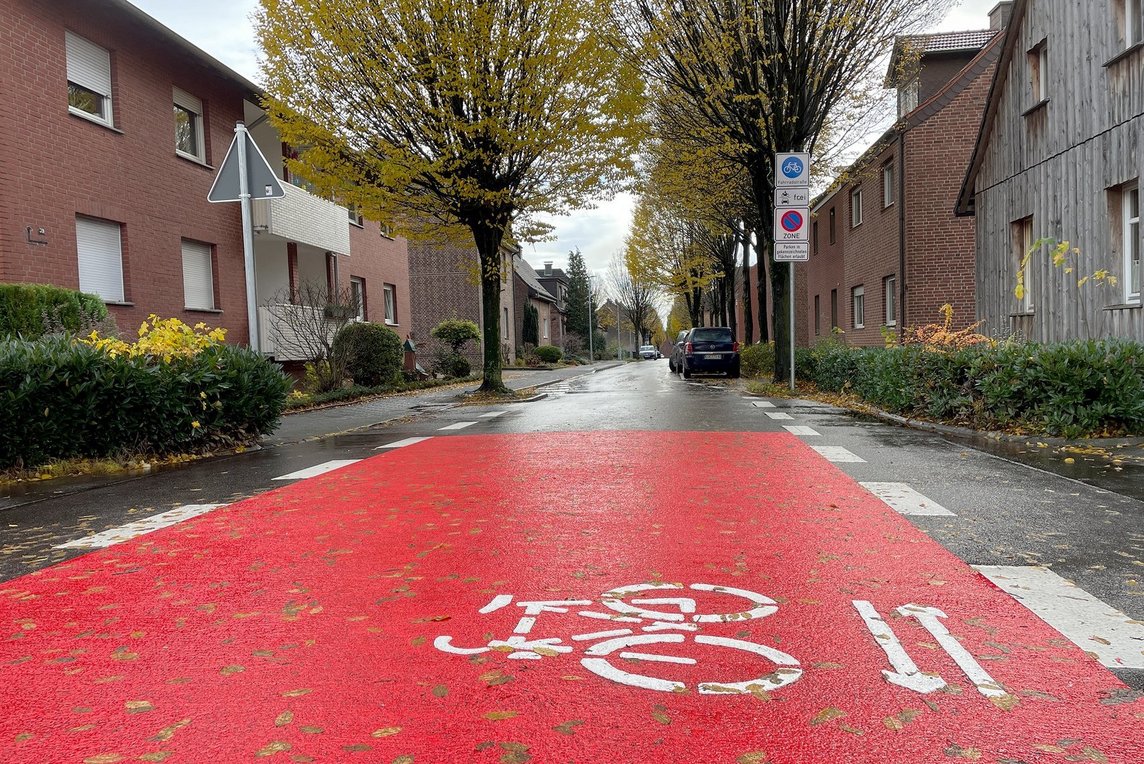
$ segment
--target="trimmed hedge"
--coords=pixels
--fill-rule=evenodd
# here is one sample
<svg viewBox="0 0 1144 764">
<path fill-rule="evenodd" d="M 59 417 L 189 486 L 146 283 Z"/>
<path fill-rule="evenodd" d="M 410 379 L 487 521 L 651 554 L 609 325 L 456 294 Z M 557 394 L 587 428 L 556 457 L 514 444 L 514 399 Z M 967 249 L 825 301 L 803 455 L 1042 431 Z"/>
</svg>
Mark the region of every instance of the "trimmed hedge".
<svg viewBox="0 0 1144 764">
<path fill-rule="evenodd" d="M 0 284 L 0 339 L 18 337 L 30 340 L 39 338 L 53 328 L 45 324 L 45 318 L 59 322 L 64 330 L 74 333 L 82 331 L 87 327 L 108 320 L 108 312 L 103 300 L 97 296 L 46 284 Z"/>
<path fill-rule="evenodd" d="M 402 342 L 396 333 L 383 325 L 375 323 L 355 322 L 343 326 L 334 338 L 331 349 L 334 356 L 344 358 L 347 372 L 356 385 L 371 387 L 392 383 L 400 379 L 403 356 Z"/>
<path fill-rule="evenodd" d="M 290 379 L 275 365 L 248 349 L 219 344 L 191 356 L 162 361 L 143 355 L 111 354 L 92 346 L 60 337 L 50 337 L 37 341 L 13 340 L 0 341 L 0 469 L 34 466 L 62 458 L 100 458 L 119 455 L 184 453 L 253 439 L 276 428 L 290 388 Z"/>
<path fill-rule="evenodd" d="M 563 357 L 563 351 L 558 347 L 551 345 L 542 345 L 535 348 L 535 353 L 543 363 L 558 363 Z"/>
<path fill-rule="evenodd" d="M 889 348 L 852 348 L 836 342 L 825 342 L 808 352 L 796 354 L 796 373 L 830 392 L 849 391 L 892 413 L 961 423 L 980 429 L 1018 427 L 1057 436 L 1074 437 L 1097 434 L 1144 434 L 1144 344 L 1119 339 L 1048 344 L 1008 342 L 992 348 L 984 345 L 948 350 L 912 345 Z"/>
<path fill-rule="evenodd" d="M 740 355 L 741 375 L 748 378 L 755 378 L 763 376 L 773 375 L 774 371 L 775 357 L 774 342 L 760 343 L 745 346 L 741 351 Z"/>
</svg>

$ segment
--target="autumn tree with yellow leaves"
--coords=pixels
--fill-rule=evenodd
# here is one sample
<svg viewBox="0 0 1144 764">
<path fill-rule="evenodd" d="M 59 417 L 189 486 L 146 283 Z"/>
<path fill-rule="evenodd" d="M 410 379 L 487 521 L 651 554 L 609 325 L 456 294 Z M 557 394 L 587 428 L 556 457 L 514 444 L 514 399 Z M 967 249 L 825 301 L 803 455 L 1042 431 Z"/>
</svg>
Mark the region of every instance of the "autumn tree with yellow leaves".
<svg viewBox="0 0 1144 764">
<path fill-rule="evenodd" d="M 616 190 L 631 173 L 643 107 L 639 78 L 617 53 L 609 34 L 609 2 L 600 0 L 262 0 L 256 23 L 264 55 L 265 103 L 272 122 L 298 154 L 289 166 L 323 193 L 355 206 L 369 217 L 395 222 L 398 231 L 414 237 L 463 232 L 476 244 L 481 268 L 484 362 L 482 392 L 503 392 L 500 346 L 501 245 L 507 238 L 526 242 L 548 231 L 536 216 L 566 213 Z"/>
</svg>

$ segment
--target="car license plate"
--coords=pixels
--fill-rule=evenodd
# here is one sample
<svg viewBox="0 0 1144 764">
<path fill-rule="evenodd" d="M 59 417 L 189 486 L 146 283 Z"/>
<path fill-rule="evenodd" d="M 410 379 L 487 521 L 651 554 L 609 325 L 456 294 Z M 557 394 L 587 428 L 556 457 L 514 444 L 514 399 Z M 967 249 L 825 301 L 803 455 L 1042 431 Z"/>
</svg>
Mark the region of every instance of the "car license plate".
<svg viewBox="0 0 1144 764">
<path fill-rule="evenodd" d="M 720 359 L 723 355 L 720 353 L 708 353 L 703 356 L 708 359 Z"/>
</svg>

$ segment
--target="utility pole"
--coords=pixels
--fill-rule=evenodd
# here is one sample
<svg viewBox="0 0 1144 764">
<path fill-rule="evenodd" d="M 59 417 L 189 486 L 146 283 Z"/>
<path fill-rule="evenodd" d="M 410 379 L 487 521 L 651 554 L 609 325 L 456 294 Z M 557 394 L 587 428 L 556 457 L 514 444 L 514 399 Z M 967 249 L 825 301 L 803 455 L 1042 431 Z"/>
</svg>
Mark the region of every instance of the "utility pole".
<svg viewBox="0 0 1144 764">
<path fill-rule="evenodd" d="M 593 305 L 591 293 L 591 287 L 589 282 L 587 291 L 588 331 L 588 338 L 589 346 L 590 360 L 593 364 L 595 360 L 594 356 L 593 341 L 594 328 L 593 325 Z"/>
</svg>

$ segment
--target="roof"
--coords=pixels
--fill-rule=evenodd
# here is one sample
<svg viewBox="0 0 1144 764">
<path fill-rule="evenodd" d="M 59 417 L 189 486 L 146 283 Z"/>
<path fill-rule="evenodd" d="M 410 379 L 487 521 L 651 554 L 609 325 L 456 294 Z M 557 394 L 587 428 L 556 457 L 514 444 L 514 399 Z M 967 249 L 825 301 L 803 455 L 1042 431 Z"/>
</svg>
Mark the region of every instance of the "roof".
<svg viewBox="0 0 1144 764">
<path fill-rule="evenodd" d="M 896 39 L 886 76 L 886 82 L 889 87 L 896 86 L 896 77 L 903 58 L 908 52 L 923 56 L 945 53 L 978 51 L 985 47 L 999 32 L 992 29 L 900 36 Z"/>
<path fill-rule="evenodd" d="M 146 13 L 126 0 L 94 0 L 112 11 L 129 17 L 145 27 L 158 38 L 172 47 L 194 59 L 203 66 L 224 79 L 231 81 L 252 94 L 261 95 L 262 89 L 215 58 L 177 34 Z"/>
<path fill-rule="evenodd" d="M 557 299 L 548 292 L 540 282 L 538 274 L 522 257 L 516 256 L 514 259 L 514 271 L 530 289 L 530 296 L 555 303 Z"/>
<path fill-rule="evenodd" d="M 1018 31 L 1026 12 L 1029 0 L 1016 0 L 1006 28 L 1004 43 L 986 102 L 986 107 L 967 173 L 957 200 L 956 214 L 960 216 L 975 215 L 975 189 L 976 179 L 981 167 L 989 137 L 996 119 L 1008 66 L 1013 57 L 1018 37 Z"/>
</svg>

